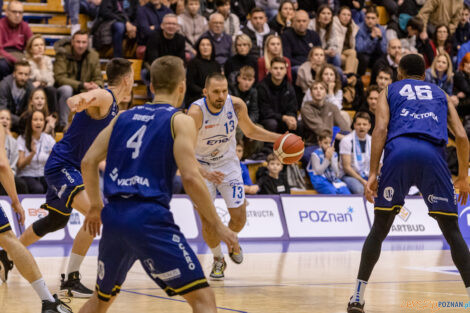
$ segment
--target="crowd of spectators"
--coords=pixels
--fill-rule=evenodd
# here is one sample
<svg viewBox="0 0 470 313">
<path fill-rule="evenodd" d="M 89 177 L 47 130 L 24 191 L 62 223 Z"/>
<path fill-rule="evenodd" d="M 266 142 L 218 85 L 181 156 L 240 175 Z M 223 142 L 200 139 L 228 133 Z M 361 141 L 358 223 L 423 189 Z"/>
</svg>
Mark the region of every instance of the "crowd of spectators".
<svg viewBox="0 0 470 313">
<path fill-rule="evenodd" d="M 23 18 L 23 4 L 17 1 L 10 1 L 0 22 L 0 122 L 10 130 L 20 135 L 15 153 L 12 139 L 8 138 L 19 188 L 30 188 L 32 192 L 41 192 L 41 172 L 35 168 L 40 167 L 52 143 L 50 136 L 66 127 L 70 113 L 65 100 L 76 93 L 104 87 L 99 58 L 106 49 L 113 51 L 107 56 L 143 58 L 141 80 L 149 85 L 149 66 L 158 57 L 169 55 L 180 57 L 187 67 L 187 90 L 185 108 L 203 95 L 205 77 L 213 72 L 223 73 L 228 79 L 230 93 L 245 100 L 251 120 L 269 130 L 281 133 L 288 130 L 302 136 L 307 146 L 303 162 L 314 187 L 327 193 L 363 193 L 370 156 L 370 135 L 375 125 L 375 110 L 380 92 L 397 79 L 397 67 L 402 56 L 408 53 L 420 53 L 424 58 L 427 66 L 425 80 L 436 84 L 450 96 L 449 105 L 454 105 L 470 134 L 470 1 L 465 0 L 280 0 L 97 0 L 89 1 L 68 0 L 64 5 L 73 25 L 71 37 L 56 41 L 54 59 L 45 55 L 45 39 L 40 35 L 34 35 Z M 271 146 L 251 142 L 239 133 L 237 137 L 245 158 L 267 159 Z M 270 155 L 266 175 L 272 178 L 263 178 L 271 187 L 247 188 L 255 191 L 272 189 L 285 171 Z M 89 15 L 94 24 L 89 33 L 76 27 L 78 10 Z M 387 12 L 387 22 L 378 12 L 376 5 L 382 6 L 381 12 Z M 351 121 L 350 110 L 357 112 Z M 331 132 L 335 126 L 340 132 Z"/>
</svg>

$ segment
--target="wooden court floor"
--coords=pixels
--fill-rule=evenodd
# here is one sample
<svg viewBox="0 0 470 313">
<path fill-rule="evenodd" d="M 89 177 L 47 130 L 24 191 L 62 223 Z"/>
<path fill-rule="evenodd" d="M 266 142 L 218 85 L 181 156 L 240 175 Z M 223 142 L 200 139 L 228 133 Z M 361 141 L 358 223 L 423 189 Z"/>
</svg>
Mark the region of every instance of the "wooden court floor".
<svg viewBox="0 0 470 313">
<path fill-rule="evenodd" d="M 212 282 L 220 313 L 239 312 L 262 313 L 334 313 L 345 312 L 345 305 L 351 295 L 360 257 L 360 251 L 345 251 L 347 252 L 283 253 L 246 254 L 243 265 L 235 265 L 228 260 L 225 282 Z M 430 304 L 439 301 L 469 301 L 463 284 L 456 273 L 442 273 L 424 269 L 453 265 L 449 251 L 427 251 L 383 251 L 366 291 L 366 312 L 373 313 L 410 312 L 470 312 L 470 309 L 432 309 Z M 138 262 L 130 272 L 121 293 L 109 311 L 119 313 L 162 312 L 169 313 L 178 312 L 191 312 L 188 305 L 178 297 L 169 299 L 146 275 Z M 0 286 L 0 313 L 40 313 L 40 305 L 38 299 L 31 288 L 15 269 L 10 275 L 8 283 Z M 48 284 L 53 290 L 57 290 L 59 285 L 59 275 L 65 268 L 66 258 L 37 258 L 38 263 Z M 89 287 L 94 285 L 96 270 L 96 257 L 87 257 L 82 268 L 83 282 Z M 199 256 L 207 275 L 211 264 L 210 255 Z M 77 313 L 85 300 L 72 299 L 70 305 Z"/>
</svg>

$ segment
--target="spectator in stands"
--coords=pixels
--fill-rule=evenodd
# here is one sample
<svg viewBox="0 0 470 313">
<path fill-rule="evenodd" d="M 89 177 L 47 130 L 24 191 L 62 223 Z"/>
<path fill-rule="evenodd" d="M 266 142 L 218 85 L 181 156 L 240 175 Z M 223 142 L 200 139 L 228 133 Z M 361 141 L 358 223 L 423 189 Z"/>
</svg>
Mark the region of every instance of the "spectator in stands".
<svg viewBox="0 0 470 313">
<path fill-rule="evenodd" d="M 182 14 L 178 16 L 178 22 L 180 26 L 179 32 L 186 38 L 186 52 L 190 54 L 191 58 L 195 56 L 197 52 L 195 48 L 195 44 L 199 38 L 204 33 L 208 30 L 208 24 L 206 18 L 199 14 L 200 3 L 199 0 L 185 0 L 185 5 L 186 9 Z"/>
<path fill-rule="evenodd" d="M 231 0 L 231 9 L 233 13 L 237 15 L 241 23 L 244 25 L 246 24 L 246 20 L 252 9 L 256 7 L 256 5 L 255 0 Z"/>
<path fill-rule="evenodd" d="M 246 103 L 248 111 L 248 115 L 253 123 L 257 123 L 259 118 L 258 95 L 257 89 L 253 86 L 255 81 L 255 71 L 253 67 L 249 66 L 243 66 L 240 70 L 236 78 L 236 84 L 229 84 L 229 90 L 231 95 L 241 98 Z"/>
<path fill-rule="evenodd" d="M 161 0 L 151 0 L 142 6 L 138 6 L 137 11 L 137 17 L 135 21 L 135 25 L 137 28 L 137 41 L 138 45 L 146 45 L 148 39 L 152 33 L 154 31 L 159 29 L 165 15 L 167 14 L 174 13 L 167 6 L 163 5 Z M 198 10 L 199 8 L 199 1 L 198 3 Z"/>
<path fill-rule="evenodd" d="M 377 6 L 381 6 L 385 7 L 386 10 L 389 15 L 392 19 L 396 18 L 396 16 L 398 12 L 398 7 L 400 2 L 403 2 L 403 0 L 397 2 L 396 0 L 372 0 L 372 3 Z"/>
<path fill-rule="evenodd" d="M 351 9 L 352 17 L 355 23 L 358 24 L 363 21 L 363 10 L 365 1 L 363 0 L 340 0 L 341 7 L 342 6 L 347 7 Z"/>
<path fill-rule="evenodd" d="M 470 8 L 468 5 L 464 5 L 464 7 L 461 13 L 461 17 L 457 28 L 452 38 L 453 42 L 452 44 L 454 49 L 453 50 L 453 55 L 456 56 L 461 47 L 461 45 L 469 41 L 470 41 Z"/>
<path fill-rule="evenodd" d="M 370 117 L 371 127 L 369 131 L 370 136 L 375 126 L 375 117 L 376 109 L 380 92 L 380 88 L 376 85 L 370 85 L 367 90 L 366 97 L 366 106 L 360 109 L 360 111 L 366 112 L 368 113 Z"/>
<path fill-rule="evenodd" d="M 27 108 L 28 100 L 34 87 L 29 79 L 31 71 L 29 63 L 25 60 L 21 61 L 17 61 L 15 64 L 13 73 L 3 79 L 0 83 L 0 109 L 7 109 L 11 112 L 12 124 L 13 131 L 17 131 L 19 117 Z"/>
<path fill-rule="evenodd" d="M 265 12 L 268 19 L 270 19 L 274 17 L 279 9 L 280 4 L 280 0 L 255 0 L 256 6 Z"/>
<path fill-rule="evenodd" d="M 13 1 L 9 1 L 6 10 L 6 17 L 0 19 L 0 80 L 12 73 L 16 61 L 21 61 L 24 57 L 23 52 L 29 39 L 33 34 L 27 22 L 23 21 L 23 6 L 21 2 L 14 0 Z"/>
<path fill-rule="evenodd" d="M 463 0 L 429 0 L 424 2 L 424 6 L 420 10 L 417 17 L 421 18 L 424 24 L 423 30 L 419 37 L 423 40 L 428 39 L 428 34 L 433 34 L 437 25 L 443 24 L 448 26 L 450 31 L 449 36 L 454 33 L 458 25 L 460 18 L 460 13 L 463 8 Z"/>
<path fill-rule="evenodd" d="M 187 83 L 186 104 L 189 105 L 203 96 L 203 91 L 206 78 L 210 73 L 216 72 L 220 72 L 220 66 L 215 59 L 215 50 L 212 41 L 208 38 L 201 37 L 196 44 L 197 53 L 196 57 L 189 61 L 187 68 L 187 74 L 186 78 Z"/>
<path fill-rule="evenodd" d="M 453 73 L 452 64 L 451 60 L 449 56 L 446 52 L 441 52 L 434 60 L 430 68 L 427 69 L 425 73 L 425 81 L 432 83 L 436 85 L 446 92 L 450 97 L 450 101 L 453 105 L 457 106 L 459 102 L 457 96 L 452 96 L 453 92 Z"/>
<path fill-rule="evenodd" d="M 215 58 L 219 65 L 223 66 L 232 53 L 232 37 L 224 32 L 224 17 L 219 13 L 213 13 L 209 19 L 209 30 L 204 33 L 201 37 L 208 38 L 211 40 L 215 50 Z"/>
<path fill-rule="evenodd" d="M 372 71 L 370 83 L 372 84 L 376 84 L 376 81 L 379 70 L 385 67 L 391 68 L 393 72 L 392 76 L 392 80 L 395 81 L 397 80 L 398 65 L 402 55 L 402 50 L 401 41 L 398 39 L 393 39 L 388 42 L 387 49 L 387 54 L 383 55 L 377 60 L 373 66 Z"/>
<path fill-rule="evenodd" d="M 326 101 L 327 101 L 335 105 L 340 111 L 342 108 L 343 94 L 340 77 L 336 69 L 333 65 L 329 64 L 324 64 L 318 73 L 317 71 L 316 78 L 317 81 L 321 81 L 325 83 L 327 87 Z"/>
<path fill-rule="evenodd" d="M 255 7 L 251 12 L 250 17 L 248 21 L 246 26 L 241 30 L 244 34 L 248 35 L 252 42 L 252 48 L 250 54 L 258 58 L 263 56 L 263 51 L 264 43 L 266 39 L 269 35 L 273 35 L 276 33 L 270 29 L 267 23 L 267 19 L 266 14 L 261 8 Z"/>
<path fill-rule="evenodd" d="M 317 32 L 320 37 L 322 45 L 321 45 L 325 52 L 327 58 L 327 62 L 341 68 L 341 60 L 340 53 L 338 45 L 338 39 L 333 26 L 333 10 L 327 5 L 320 5 L 317 12 L 317 17 L 311 20 L 308 27 L 312 30 Z"/>
<path fill-rule="evenodd" d="M 358 65 L 357 55 L 355 50 L 356 44 L 356 36 L 359 29 L 352 18 L 351 8 L 342 6 L 340 9 L 338 15 L 333 17 L 333 29 L 337 39 L 338 50 L 341 54 L 341 65 L 343 66 L 345 74 L 356 74 Z"/>
<path fill-rule="evenodd" d="M 283 31 L 287 28 L 291 27 L 293 18 L 295 13 L 295 8 L 293 2 L 289 0 L 283 0 L 279 6 L 279 10 L 276 16 L 269 21 L 268 25 L 272 31 L 276 32 L 277 34 L 282 35 Z"/>
<path fill-rule="evenodd" d="M 25 181 L 21 178 L 16 175 L 17 171 L 18 151 L 17 141 L 12 135 L 10 130 L 11 124 L 11 115 L 9 110 L 5 109 L 0 110 L 0 124 L 4 127 L 6 132 L 5 141 L 5 149 L 6 153 L 9 163 L 14 175 L 15 183 L 18 194 L 28 194 L 28 189 Z M 1 183 L 0 186 L 0 195 L 8 195 Z"/>
<path fill-rule="evenodd" d="M 131 40 L 136 39 L 137 33 L 136 21 L 137 15 L 137 9 L 140 3 L 136 0 L 103 0 L 100 7 L 98 15 L 102 23 L 113 21 L 111 28 L 112 35 L 113 57 L 124 57 L 123 46 L 123 41 L 126 37 Z"/>
<path fill-rule="evenodd" d="M 340 175 L 340 171 L 338 161 L 338 155 L 335 151 L 334 145 L 332 143 L 332 132 L 328 129 L 324 129 L 318 136 L 318 142 L 320 147 L 315 150 L 311 153 L 309 166 L 307 168 L 313 188 L 320 194 L 351 194 L 345 183 L 339 179 Z"/>
<path fill-rule="evenodd" d="M 286 61 L 287 67 L 287 77 L 289 82 L 292 82 L 292 78 L 291 63 L 289 59 L 283 55 L 283 51 L 281 38 L 277 35 L 271 35 L 266 38 L 264 45 L 264 53 L 262 57 L 258 58 L 258 76 L 257 81 L 259 82 L 263 80 L 269 72 L 270 68 L 271 60 L 275 57 L 282 57 Z"/>
<path fill-rule="evenodd" d="M 313 47 L 310 51 L 308 56 L 308 60 L 301 65 L 298 71 L 297 79 L 295 84 L 300 87 L 305 94 L 315 80 L 317 74 L 326 62 L 325 57 L 324 50 L 320 47 Z"/>
<path fill-rule="evenodd" d="M 393 72 L 391 68 L 387 66 L 380 68 L 378 72 L 376 81 L 378 88 L 379 86 L 380 91 L 384 90 L 385 88 L 393 82 Z"/>
<path fill-rule="evenodd" d="M 315 81 L 307 91 L 303 100 L 301 111 L 301 115 L 304 128 L 304 136 L 306 146 L 314 146 L 318 144 L 318 135 L 325 129 L 331 129 L 335 126 L 338 126 L 344 132 L 350 131 L 350 126 L 343 117 L 339 109 L 333 104 L 326 100 L 327 85 L 323 82 Z M 305 152 L 307 156 L 315 149 L 306 149 Z M 344 137 L 342 133 L 337 134 L 337 139 L 340 140 Z"/>
<path fill-rule="evenodd" d="M 237 156 L 240 162 L 240 165 L 242 173 L 242 177 L 244 185 L 245 194 L 257 194 L 259 190 L 259 186 L 257 184 L 253 184 L 251 179 L 249 173 L 247 166 L 241 161 L 244 153 L 244 147 L 243 142 L 239 141 L 240 142 L 237 142 L 236 150 Z"/>
<path fill-rule="evenodd" d="M 145 53 L 145 59 L 144 57 L 145 66 L 149 69 L 153 61 L 158 58 L 163 56 L 170 55 L 178 57 L 185 61 L 185 40 L 184 36 L 178 33 L 178 23 L 177 16 L 171 13 L 165 15 L 161 24 L 161 27 L 150 34 Z"/>
<path fill-rule="evenodd" d="M 34 194 L 44 194 L 48 188 L 44 176 L 44 166 L 55 144 L 55 140 L 48 134 L 44 133 L 45 123 L 45 117 L 43 111 L 35 111 L 30 116 L 26 125 L 25 134 L 18 138 L 18 148 L 19 154 L 17 166 L 18 166 L 18 176 L 23 178 L 26 182 L 28 186 L 29 193 Z"/>
<path fill-rule="evenodd" d="M 66 103 L 67 99 L 77 93 L 92 90 L 98 88 L 103 87 L 103 78 L 101 72 L 100 62 L 98 53 L 93 49 L 89 47 L 89 37 L 86 31 L 81 30 L 73 34 L 71 40 L 66 39 L 59 41 L 54 44 L 54 48 L 56 52 L 54 66 L 54 73 L 59 99 L 59 124 L 62 128 L 66 126 L 70 110 Z"/>
<path fill-rule="evenodd" d="M 366 7 L 365 21 L 359 24 L 359 30 L 356 36 L 356 49 L 359 62 L 358 71 L 358 76 L 363 76 L 367 68 L 372 66 L 382 55 L 386 53 L 387 41 L 385 37 L 385 29 L 378 24 L 378 14 L 375 6 Z"/>
<path fill-rule="evenodd" d="M 412 17 L 407 22 L 405 31 L 402 30 L 396 22 L 396 28 L 387 27 L 386 35 L 389 42 L 393 39 L 399 39 L 401 43 L 402 49 L 402 54 L 414 53 L 418 52 L 418 36 L 422 31 L 424 26 L 422 20 L 418 17 Z M 422 40 L 419 40 L 419 44 L 422 45 Z"/>
<path fill-rule="evenodd" d="M 286 29 L 282 35 L 282 40 L 284 56 L 290 59 L 292 65 L 292 69 L 296 74 L 298 69 L 307 59 L 311 48 L 322 45 L 320 38 L 316 32 L 308 29 L 309 17 L 306 11 L 300 10 L 295 13 L 292 25 L 292 28 Z"/>
<path fill-rule="evenodd" d="M 259 186 L 259 194 L 290 194 L 290 187 L 288 183 L 287 179 L 285 175 L 282 171 L 283 167 L 282 163 L 276 157 L 274 154 L 269 154 L 266 159 L 267 165 L 267 169 L 268 173 L 258 178 L 257 183 Z"/>
<path fill-rule="evenodd" d="M 436 27 L 435 32 L 432 39 L 428 41 L 433 51 L 434 57 L 444 52 L 448 53 L 451 58 L 453 56 L 452 39 L 450 33 L 449 27 L 445 25 L 441 24 Z M 431 62 L 432 64 L 432 59 Z"/>
<path fill-rule="evenodd" d="M 458 53 L 457 58 L 457 64 L 461 64 L 462 61 L 465 55 L 469 52 L 470 52 L 470 41 L 468 41 L 468 42 L 462 45 Z"/>
<path fill-rule="evenodd" d="M 224 65 L 224 73 L 227 78 L 229 82 L 234 82 L 238 71 L 244 66 L 249 66 L 253 68 L 253 69 L 257 69 L 258 62 L 257 58 L 250 54 L 252 43 L 249 37 L 245 34 L 240 34 L 235 37 L 234 45 L 235 45 L 234 49 L 236 53 L 234 56 L 230 57 Z"/>
<path fill-rule="evenodd" d="M 365 112 L 358 112 L 354 117 L 353 122 L 354 130 L 343 138 L 340 143 L 340 152 L 342 168 L 345 174 L 342 179 L 347 185 L 352 194 L 364 194 L 364 188 L 367 183 L 369 174 L 371 150 L 371 136 L 367 133 L 371 127 L 370 120 L 370 116 Z"/>
<path fill-rule="evenodd" d="M 52 113 L 58 112 L 57 96 L 57 92 L 54 86 L 54 76 L 52 60 L 50 57 L 45 55 L 45 39 L 40 35 L 33 35 L 28 41 L 26 48 L 26 58 L 30 64 L 31 70 L 30 78 L 33 82 L 35 88 L 42 87 L 47 96 L 48 111 Z"/>
<path fill-rule="evenodd" d="M 240 32 L 240 21 L 238 17 L 230 11 L 230 0 L 215 0 L 216 9 L 218 13 L 219 13 L 223 16 L 225 21 L 224 24 L 224 31 L 231 36 L 232 36 L 232 40 L 234 40 L 236 35 Z"/>
<path fill-rule="evenodd" d="M 46 117 L 45 120 L 46 126 L 45 124 L 44 132 L 51 135 L 51 136 L 55 137 L 55 129 L 57 121 L 57 116 L 55 113 L 49 114 L 47 99 L 46 94 L 43 88 L 40 87 L 33 90 L 30 96 L 28 105 L 27 110 L 22 113 L 20 117 L 19 126 L 19 133 L 23 134 L 26 127 L 27 121 L 32 113 L 35 111 L 42 111 Z"/>
<path fill-rule="evenodd" d="M 258 100 L 260 112 L 259 120 L 265 129 L 274 132 L 283 133 L 288 130 L 293 131 L 297 129 L 297 106 L 295 92 L 292 84 L 288 82 L 286 77 L 287 65 L 284 59 L 280 57 L 274 57 L 271 62 L 270 74 L 258 84 Z"/>
<path fill-rule="evenodd" d="M 453 94 L 457 96 L 459 100 L 459 103 L 457 107 L 457 111 L 461 117 L 468 115 L 470 115 L 470 52 L 468 52 L 462 60 L 459 66 L 458 70 L 455 74 L 454 79 L 454 85 Z"/>
</svg>

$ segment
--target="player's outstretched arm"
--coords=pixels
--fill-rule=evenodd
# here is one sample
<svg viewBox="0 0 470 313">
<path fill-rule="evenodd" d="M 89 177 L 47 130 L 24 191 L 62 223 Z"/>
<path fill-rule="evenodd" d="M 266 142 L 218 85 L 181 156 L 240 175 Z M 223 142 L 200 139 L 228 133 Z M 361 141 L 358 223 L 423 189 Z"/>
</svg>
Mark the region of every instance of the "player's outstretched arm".
<svg viewBox="0 0 470 313">
<path fill-rule="evenodd" d="M 101 220 L 100 217 L 101 211 L 103 207 L 103 203 L 101 198 L 99 184 L 99 165 L 106 157 L 110 137 L 116 121 L 119 115 L 112 120 L 112 121 L 105 129 L 101 131 L 85 155 L 81 163 L 81 168 L 85 189 L 90 201 L 90 209 L 85 219 L 84 226 L 85 231 L 88 231 L 93 237 L 100 233 Z"/>
<path fill-rule="evenodd" d="M 379 169 L 380 160 L 387 136 L 390 116 L 389 106 L 386 98 L 387 88 L 380 93 L 376 110 L 376 122 L 374 130 L 372 134 L 371 153 L 370 168 L 369 179 L 365 191 L 367 200 L 372 203 L 374 202 L 373 198 L 377 195 L 377 189 L 378 185 L 377 180 Z"/>
<path fill-rule="evenodd" d="M 458 115 L 457 111 L 453 105 L 448 105 L 448 126 L 455 137 L 459 169 L 458 177 L 454 184 L 459 191 L 459 197 L 458 199 L 461 204 L 466 204 L 468 196 L 470 192 L 470 187 L 467 178 L 468 174 L 469 154 L 469 144 L 468 140 L 467 135 Z"/>
<path fill-rule="evenodd" d="M 106 112 L 113 103 L 113 98 L 111 94 L 107 91 L 103 89 L 95 89 L 90 91 L 81 93 L 69 98 L 67 101 L 67 104 L 72 112 L 80 112 L 90 107 L 98 107 L 102 111 Z"/>
<path fill-rule="evenodd" d="M 6 134 L 4 127 L 0 127 L 0 181 L 6 192 L 10 198 L 12 202 L 12 206 L 16 213 L 20 214 L 20 224 L 24 224 L 24 217 L 25 219 L 24 211 L 21 205 L 18 197 L 13 173 L 9 164 L 8 158 L 6 154 L 5 146 Z"/>
<path fill-rule="evenodd" d="M 174 132 L 175 136 L 174 141 L 174 156 L 181 174 L 182 181 L 186 192 L 194 203 L 198 211 L 206 220 L 210 222 L 220 237 L 227 245 L 230 251 L 239 252 L 238 240 L 236 234 L 226 227 L 222 222 L 217 214 L 213 203 L 206 185 L 199 171 L 198 163 L 195 157 L 194 151 L 197 133 L 195 124 L 192 118 L 183 114 L 178 114 L 174 117 L 173 124 Z"/>
<path fill-rule="evenodd" d="M 281 134 L 274 133 L 266 130 L 254 124 L 249 117 L 247 107 L 244 101 L 237 97 L 232 96 L 232 100 L 238 119 L 238 123 L 240 127 L 243 132 L 248 138 L 264 142 L 275 142 Z"/>
</svg>

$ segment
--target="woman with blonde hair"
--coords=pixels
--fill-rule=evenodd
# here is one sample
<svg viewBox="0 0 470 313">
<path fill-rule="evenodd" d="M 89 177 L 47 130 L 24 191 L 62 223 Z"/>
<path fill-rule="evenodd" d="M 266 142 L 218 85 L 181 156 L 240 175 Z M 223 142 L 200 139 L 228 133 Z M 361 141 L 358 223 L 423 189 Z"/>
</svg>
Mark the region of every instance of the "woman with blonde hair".
<svg viewBox="0 0 470 313">
<path fill-rule="evenodd" d="M 52 60 L 49 56 L 45 55 L 45 40 L 41 35 L 35 34 L 28 41 L 25 50 L 26 54 L 26 58 L 31 68 L 31 73 L 30 78 L 33 82 L 34 87 L 37 88 L 42 87 L 46 93 L 50 112 L 58 112 L 57 103 L 57 92 L 55 87 L 54 89 L 54 77 Z"/>
<path fill-rule="evenodd" d="M 232 57 L 230 57 L 224 65 L 224 73 L 227 78 L 229 78 L 229 83 L 231 80 L 231 74 L 237 72 L 244 66 L 250 66 L 257 70 L 257 58 L 250 53 L 252 46 L 252 42 L 249 36 L 245 34 L 240 34 L 235 36 L 235 39 L 233 44 L 235 53 Z"/>
<path fill-rule="evenodd" d="M 430 67 L 426 70 L 425 75 L 425 81 L 432 83 L 436 85 L 446 92 L 451 97 L 451 101 L 454 105 L 458 105 L 458 98 L 455 96 L 451 96 L 453 92 L 453 74 L 452 63 L 449 54 L 443 51 L 441 51 L 434 59 Z"/>
<path fill-rule="evenodd" d="M 266 39 L 264 45 L 264 56 L 259 58 L 258 59 L 258 82 L 262 81 L 267 75 L 270 69 L 271 60 L 275 57 L 283 57 L 286 62 L 287 66 L 287 78 L 289 82 L 292 82 L 291 62 L 288 58 L 283 56 L 283 51 L 281 38 L 277 35 L 269 35 Z"/>
</svg>

